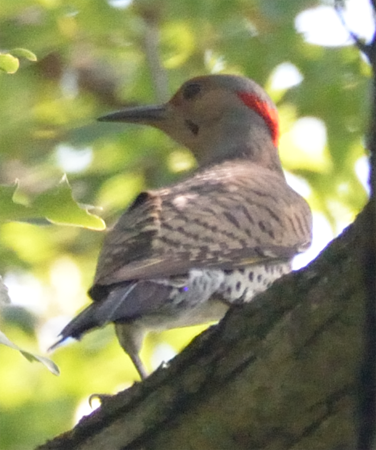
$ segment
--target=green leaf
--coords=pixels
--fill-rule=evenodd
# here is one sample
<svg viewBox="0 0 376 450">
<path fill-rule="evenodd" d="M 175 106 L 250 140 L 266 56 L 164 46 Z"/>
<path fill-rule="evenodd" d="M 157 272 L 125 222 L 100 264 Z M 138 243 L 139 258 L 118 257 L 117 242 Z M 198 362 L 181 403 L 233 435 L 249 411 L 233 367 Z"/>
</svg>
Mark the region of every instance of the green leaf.
<svg viewBox="0 0 376 450">
<path fill-rule="evenodd" d="M 99 217 L 88 212 L 89 207 L 81 207 L 73 198 L 70 185 L 65 175 L 58 185 L 42 193 L 33 200 L 29 206 L 22 205 L 13 201 L 14 195 L 18 187 L 17 181 L 12 185 L 0 185 L 0 221 L 16 221 L 39 222 L 44 218 L 54 224 L 77 226 L 97 230 L 102 230 L 106 228 L 105 222 Z"/>
<path fill-rule="evenodd" d="M 54 189 L 44 192 L 34 199 L 31 207 L 38 212 L 40 216 L 45 217 L 51 222 L 56 224 L 78 226 L 98 230 L 102 230 L 106 228 L 104 221 L 97 216 L 90 214 L 87 208 L 83 208 L 78 205 L 73 198 L 70 185 L 65 175 L 62 180 Z"/>
<path fill-rule="evenodd" d="M 10 53 L 13 55 L 17 57 L 22 57 L 30 61 L 37 61 L 37 57 L 34 53 L 27 49 L 23 48 L 15 48 L 10 51 Z"/>
<path fill-rule="evenodd" d="M 58 366 L 51 360 L 49 358 L 43 357 L 22 349 L 7 338 L 5 334 L 0 331 L 0 344 L 7 346 L 20 352 L 28 361 L 32 362 L 36 361 L 41 363 L 46 366 L 49 371 L 55 375 L 59 375 L 60 372 Z"/>
<path fill-rule="evenodd" d="M 15 57 L 10 54 L 0 54 L 0 70 L 5 72 L 8 73 L 14 73 L 18 70 L 19 66 L 19 62 L 18 58 Z"/>
<path fill-rule="evenodd" d="M 0 221 L 12 221 L 21 220 L 31 216 L 31 212 L 27 206 L 14 202 L 13 199 L 15 193 L 18 187 L 18 183 L 17 179 L 13 185 L 0 185 L 0 206 L 1 204 L 0 213 Z"/>
</svg>

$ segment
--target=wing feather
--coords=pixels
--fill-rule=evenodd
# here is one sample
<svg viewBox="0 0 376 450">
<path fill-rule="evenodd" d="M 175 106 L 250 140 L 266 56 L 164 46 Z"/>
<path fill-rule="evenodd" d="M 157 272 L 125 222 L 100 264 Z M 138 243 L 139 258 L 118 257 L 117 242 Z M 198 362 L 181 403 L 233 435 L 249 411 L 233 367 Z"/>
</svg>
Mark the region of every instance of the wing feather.
<svg viewBox="0 0 376 450">
<path fill-rule="evenodd" d="M 311 239 L 311 212 L 305 200 L 289 187 L 281 175 L 252 165 L 230 163 L 204 171 L 170 188 L 145 192 L 139 195 L 133 204 L 122 216 L 106 238 L 99 260 L 95 283 L 105 285 L 138 279 L 150 279 L 187 273 L 192 268 L 208 267 L 229 269 L 258 263 L 269 260 L 288 260 L 308 246 Z"/>
</svg>

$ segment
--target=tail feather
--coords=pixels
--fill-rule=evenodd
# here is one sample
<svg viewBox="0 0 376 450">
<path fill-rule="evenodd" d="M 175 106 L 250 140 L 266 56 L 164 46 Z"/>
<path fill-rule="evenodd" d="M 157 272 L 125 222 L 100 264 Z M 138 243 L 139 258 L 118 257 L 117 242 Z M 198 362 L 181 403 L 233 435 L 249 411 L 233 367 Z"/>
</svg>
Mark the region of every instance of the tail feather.
<svg viewBox="0 0 376 450">
<path fill-rule="evenodd" d="M 165 304 L 165 301 L 171 291 L 171 286 L 151 281 L 138 281 L 136 282 L 113 286 L 108 291 L 108 295 L 103 299 L 95 301 L 74 318 L 59 334 L 59 340 L 48 349 L 51 351 L 58 347 L 64 340 L 70 337 L 77 339 L 81 338 L 83 334 L 95 328 L 100 328 L 110 322 L 122 322 L 131 321 L 145 314 L 152 314 Z"/>
<path fill-rule="evenodd" d="M 85 309 L 77 316 L 71 321 L 67 324 L 59 334 L 60 337 L 57 342 L 52 345 L 48 350 L 49 352 L 54 350 L 69 337 L 80 339 L 83 334 L 88 331 L 92 330 L 94 328 L 102 326 L 95 321 L 94 307 L 96 306 L 95 302 Z"/>
</svg>

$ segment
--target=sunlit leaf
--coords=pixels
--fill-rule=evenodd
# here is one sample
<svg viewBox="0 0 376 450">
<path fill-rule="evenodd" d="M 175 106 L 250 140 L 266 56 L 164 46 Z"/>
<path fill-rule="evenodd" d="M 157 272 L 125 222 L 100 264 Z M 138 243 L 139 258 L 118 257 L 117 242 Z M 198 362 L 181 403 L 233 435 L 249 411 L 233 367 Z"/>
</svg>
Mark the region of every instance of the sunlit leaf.
<svg viewBox="0 0 376 450">
<path fill-rule="evenodd" d="M 29 50 L 24 48 L 15 48 L 10 51 L 10 53 L 13 55 L 17 57 L 22 57 L 30 61 L 37 61 L 37 58 L 35 54 Z"/>
<path fill-rule="evenodd" d="M 71 188 L 66 177 L 64 176 L 59 184 L 55 188 L 42 193 L 36 198 L 34 200 L 32 204 L 42 217 L 46 217 L 50 222 L 63 225 L 79 226 L 92 229 L 99 230 L 105 229 L 105 224 L 103 220 L 97 216 L 90 214 L 87 209 L 81 208 L 73 198 Z"/>
<path fill-rule="evenodd" d="M 28 207 L 14 202 L 13 199 L 15 193 L 18 187 L 18 183 L 17 181 L 12 185 L 0 185 L 0 206 L 1 204 L 0 213 L 0 221 L 14 221 L 24 219 L 31 216 L 31 213 Z"/>
<path fill-rule="evenodd" d="M 4 186 L 0 186 L 0 221 L 20 221 L 37 222 L 44 218 L 50 222 L 55 224 L 76 226 L 88 228 L 96 230 L 102 230 L 106 228 L 105 223 L 100 217 L 92 214 L 88 211 L 89 207 L 81 207 L 73 198 L 71 188 L 65 175 L 58 185 L 42 193 L 32 200 L 31 204 L 27 206 L 14 202 L 13 198 L 18 186 L 17 181 L 14 185 Z"/>
<path fill-rule="evenodd" d="M 0 331 L 0 344 L 7 346 L 20 352 L 28 361 L 32 362 L 36 361 L 41 363 L 46 366 L 49 371 L 55 375 L 59 375 L 60 371 L 56 364 L 48 358 L 40 356 L 25 350 L 21 348 L 8 339 L 4 333 Z"/>
<path fill-rule="evenodd" d="M 0 70 L 10 74 L 14 73 L 18 70 L 19 66 L 19 62 L 18 58 L 15 57 L 10 54 L 0 54 Z"/>
</svg>

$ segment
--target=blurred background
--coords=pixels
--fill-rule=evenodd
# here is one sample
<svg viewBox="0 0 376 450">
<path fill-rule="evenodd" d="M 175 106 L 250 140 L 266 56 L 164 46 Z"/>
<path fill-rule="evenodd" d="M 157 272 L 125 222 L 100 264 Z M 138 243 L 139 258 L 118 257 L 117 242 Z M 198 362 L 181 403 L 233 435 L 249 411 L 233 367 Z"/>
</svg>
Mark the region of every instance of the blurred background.
<svg viewBox="0 0 376 450">
<path fill-rule="evenodd" d="M 234 73 L 251 77 L 264 87 L 278 106 L 281 124 L 280 154 L 290 184 L 308 200 L 314 212 L 314 243 L 310 251 L 295 261 L 295 269 L 305 265 L 356 216 L 367 200 L 368 163 L 365 150 L 370 96 L 370 67 L 353 44 L 330 1 L 300 0 L 146 0 L 0 0 L 0 51 L 4 53 L 23 46 L 37 56 L 36 62 L 21 57 L 18 72 L 0 74 L 0 272 L 12 302 L 0 310 L 0 328 L 13 342 L 44 357 L 60 330 L 89 300 L 85 293 L 92 283 L 97 257 L 104 235 L 102 218 L 109 227 L 142 189 L 157 187 L 174 181 L 196 166 L 193 156 L 156 130 L 129 125 L 97 123 L 94 118 L 125 106 L 166 101 L 184 81 L 196 75 L 214 73 Z M 132 365 L 115 340 L 112 325 L 86 336 L 81 343 L 70 342 L 51 356 L 60 369 L 60 376 L 54 376 L 41 364 L 31 364 L 18 352 L 0 344 L 0 448 L 4 450 L 29 449 L 72 427 L 82 415 L 91 412 L 87 397 L 94 393 L 114 393 L 132 384 L 138 377 Z M 149 335 L 141 355 L 151 370 L 172 357 L 205 327 L 196 327 Z M 348 27 L 362 38 L 369 39 L 373 32 L 373 17 L 368 0 L 347 0 L 342 15 Z"/>
</svg>

